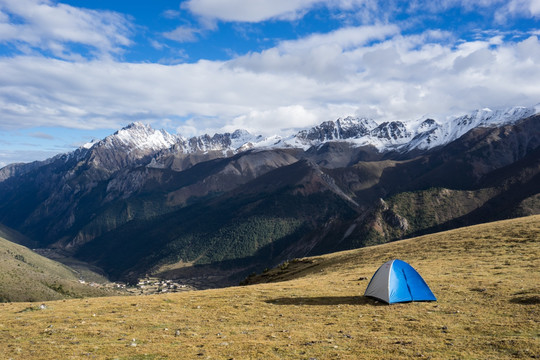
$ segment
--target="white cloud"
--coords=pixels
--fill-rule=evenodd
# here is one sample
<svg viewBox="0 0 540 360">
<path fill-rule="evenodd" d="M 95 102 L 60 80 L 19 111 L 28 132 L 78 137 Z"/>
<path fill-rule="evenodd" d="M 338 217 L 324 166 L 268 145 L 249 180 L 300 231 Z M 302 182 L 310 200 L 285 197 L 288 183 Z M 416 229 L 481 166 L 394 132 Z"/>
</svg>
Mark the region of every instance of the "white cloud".
<svg viewBox="0 0 540 360">
<path fill-rule="evenodd" d="M 170 9 L 165 11 L 162 13 L 162 16 L 168 19 L 171 19 L 180 18 L 181 14 L 181 12 L 177 10 L 174 10 Z"/>
<path fill-rule="evenodd" d="M 453 8 L 460 8 L 467 12 L 479 11 L 489 16 L 493 15 L 498 22 L 505 22 L 508 18 L 517 16 L 536 17 L 540 16 L 540 0 L 446 0 L 438 1 L 418 0 L 403 2 L 392 0 L 383 2 L 374 0 L 240 0 L 189 0 L 182 4 L 185 9 L 200 17 L 232 22 L 260 22 L 270 20 L 297 20 L 316 7 L 325 7 L 331 10 L 337 9 L 342 11 L 340 15 L 344 19 L 351 16 L 359 20 L 364 24 L 371 24 L 382 21 L 394 21 L 396 15 L 405 13 L 412 14 L 421 13 L 425 16 L 427 12 L 438 16 Z M 350 12 L 344 15 L 343 11 Z"/>
<path fill-rule="evenodd" d="M 48 0 L 0 0 L 0 43 L 8 43 L 15 44 L 21 51 L 29 51 L 36 49 L 50 51 L 56 56 L 62 58 L 69 58 L 73 55 L 68 51 L 68 47 L 73 44 L 81 44 L 90 47 L 96 56 L 104 56 L 121 51 L 125 47 L 130 45 L 131 25 L 127 18 L 120 14 L 108 11 L 100 11 L 78 8 Z"/>
<path fill-rule="evenodd" d="M 495 7 L 506 4 L 507 0 L 441 0 L 437 1 L 421 0 L 417 0 L 409 3 L 410 9 L 428 10 L 432 12 L 438 12 L 446 10 L 457 7 L 460 7 L 466 11 L 473 11 L 477 9 L 483 9 Z"/>
<path fill-rule="evenodd" d="M 389 36 L 399 33 L 399 28 L 395 25 L 375 25 L 371 26 L 349 27 L 342 28 L 326 34 L 313 34 L 305 38 L 299 40 L 287 41 L 282 42 L 279 47 L 286 51 L 311 49 L 323 45 L 337 45 L 344 49 L 354 48 L 373 40 L 381 40 Z"/>
<path fill-rule="evenodd" d="M 402 35 L 394 26 L 347 28 L 324 35 L 315 35 L 296 41 L 282 42 L 274 48 L 224 62 L 210 61 L 173 65 L 121 63 L 101 60 L 77 63 L 31 56 L 0 59 L 0 107 L 2 115 L 1 129 L 43 126 L 60 126 L 85 129 L 98 128 L 118 128 L 133 120 L 160 123 L 165 120 L 187 134 L 206 131 L 231 130 L 242 127 L 267 134 L 285 129 L 309 126 L 322 121 L 353 114 L 372 116 L 379 120 L 416 119 L 426 114 L 441 116 L 469 111 L 476 108 L 534 104 L 540 102 L 540 62 L 540 43 L 536 35 L 519 42 L 501 42 L 501 38 L 482 41 L 452 42 L 444 33 L 428 32 L 418 35 Z"/>
<path fill-rule="evenodd" d="M 285 41 L 273 48 L 257 53 L 252 53 L 233 60 L 228 65 L 234 67 L 239 67 L 257 72 L 261 72 L 302 74 L 308 77 L 315 77 L 330 81 L 349 76 L 357 71 L 359 64 L 355 59 L 360 55 L 354 52 L 370 41 L 382 40 L 399 32 L 399 27 L 391 25 L 373 25 L 375 26 L 353 27 L 344 28 L 325 34 L 314 34 L 299 40 Z"/>
<path fill-rule="evenodd" d="M 346 11 L 358 11 L 367 21 L 370 16 L 369 22 L 374 22 L 373 15 L 379 7 L 379 2 L 372 0 L 264 0 L 231 0 L 227 1 L 217 0 L 189 0 L 182 5 L 194 14 L 198 16 L 226 21 L 239 22 L 258 22 L 275 19 L 292 21 L 301 18 L 309 11 L 318 6 L 324 6 L 330 9 L 338 9 Z M 386 11 L 392 4 L 384 4 Z"/>
<path fill-rule="evenodd" d="M 540 15 L 540 0 L 513 0 L 508 3 L 507 8 L 508 12 L 512 14 L 522 14 L 531 16 L 535 17 Z"/>
<path fill-rule="evenodd" d="M 165 38 L 179 42 L 192 42 L 197 40 L 199 35 L 201 31 L 199 29 L 187 26 L 180 26 L 172 31 L 163 33 L 163 35 Z"/>
<path fill-rule="evenodd" d="M 307 9 L 318 3 L 324 2 L 324 0 L 274 0 L 270 1 L 266 0 L 231 0 L 227 1 L 217 0 L 188 0 L 183 6 L 188 9 L 196 15 L 210 18 L 214 18 L 226 21 L 258 22 L 274 18 L 279 18 L 291 20 L 301 17 L 303 10 Z"/>
<path fill-rule="evenodd" d="M 471 69 L 475 69 L 480 70 L 489 68 L 489 65 L 495 60 L 494 56 L 492 52 L 486 48 L 481 49 L 477 50 L 472 53 L 465 56 L 458 56 L 454 61 L 454 69 L 458 72 L 466 71 Z"/>
<path fill-rule="evenodd" d="M 245 129 L 255 134 L 262 133 L 266 135 L 270 135 L 278 133 L 285 133 L 292 128 L 308 127 L 316 123 L 322 122 L 327 119 L 321 119 L 320 114 L 321 109 L 307 109 L 300 105 L 289 105 L 266 110 L 253 110 L 246 114 L 234 118 L 231 123 L 226 125 L 223 129 L 231 132 L 237 129 Z"/>
<path fill-rule="evenodd" d="M 530 0 L 529 9 L 532 15 L 536 16 L 540 15 L 540 0 Z"/>
<path fill-rule="evenodd" d="M 510 19 L 518 17 L 524 17 L 529 18 L 531 17 L 536 18 L 540 17 L 540 0 L 511 0 L 497 10 L 495 14 L 495 20 L 500 23 L 504 24 Z"/>
<path fill-rule="evenodd" d="M 198 18 L 198 26 L 186 25 L 182 25 L 171 31 L 162 33 L 162 36 L 170 40 L 176 41 L 181 43 L 188 42 L 193 42 L 197 41 L 200 37 L 204 36 L 207 32 L 212 31 L 217 29 L 217 24 L 215 20 L 208 18 Z"/>
</svg>

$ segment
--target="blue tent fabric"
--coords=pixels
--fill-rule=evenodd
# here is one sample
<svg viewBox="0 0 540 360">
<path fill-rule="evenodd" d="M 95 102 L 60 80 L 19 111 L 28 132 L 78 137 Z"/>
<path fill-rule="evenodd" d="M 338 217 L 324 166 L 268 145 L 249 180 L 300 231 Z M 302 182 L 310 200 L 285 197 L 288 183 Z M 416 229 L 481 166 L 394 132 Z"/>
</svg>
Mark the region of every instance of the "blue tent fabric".
<svg viewBox="0 0 540 360">
<path fill-rule="evenodd" d="M 407 263 L 399 259 L 395 259 L 384 264 L 376 271 L 366 289 L 365 296 L 369 296 L 381 300 L 390 304 L 402 302 L 421 301 L 436 301 L 436 298 L 424 280 L 416 270 Z"/>
</svg>

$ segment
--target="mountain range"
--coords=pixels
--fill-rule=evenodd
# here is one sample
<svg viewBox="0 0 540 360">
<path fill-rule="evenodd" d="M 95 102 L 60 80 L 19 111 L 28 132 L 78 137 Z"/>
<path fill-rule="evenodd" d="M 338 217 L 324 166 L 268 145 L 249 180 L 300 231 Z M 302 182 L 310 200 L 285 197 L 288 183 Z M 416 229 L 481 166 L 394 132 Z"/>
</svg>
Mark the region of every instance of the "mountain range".
<svg viewBox="0 0 540 360">
<path fill-rule="evenodd" d="M 485 109 L 443 121 L 428 118 L 410 122 L 376 122 L 371 119 L 350 117 L 327 122 L 291 135 L 266 137 L 239 130 L 235 132 L 186 138 L 136 122 L 101 140 L 87 144 L 74 151 L 39 162 L 8 165 L 0 170 L 0 223 L 25 235 L 28 246 L 47 249 L 100 267 L 110 278 L 131 281 L 148 274 L 191 282 L 198 287 L 212 287 L 236 283 L 249 274 L 294 258 L 382 243 L 420 234 L 500 219 L 540 213 L 540 107 L 515 107 L 496 111 Z"/>
</svg>

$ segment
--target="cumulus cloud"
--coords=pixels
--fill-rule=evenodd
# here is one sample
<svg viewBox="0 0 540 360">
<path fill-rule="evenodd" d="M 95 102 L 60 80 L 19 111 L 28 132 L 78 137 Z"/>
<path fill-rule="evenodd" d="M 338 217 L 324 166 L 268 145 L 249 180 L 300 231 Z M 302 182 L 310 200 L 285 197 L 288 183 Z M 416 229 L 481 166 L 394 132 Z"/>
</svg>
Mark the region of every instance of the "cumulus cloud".
<svg viewBox="0 0 540 360">
<path fill-rule="evenodd" d="M 309 11 L 319 6 L 323 6 L 330 9 L 338 9 L 346 11 L 358 11 L 358 13 L 364 15 L 365 19 L 374 14 L 380 7 L 379 2 L 375 0 L 275 0 L 271 1 L 267 0 L 230 0 L 226 2 L 219 0 L 188 0 L 183 5 L 184 8 L 201 17 L 217 19 L 222 21 L 245 22 L 258 22 L 270 20 L 284 20 L 288 21 L 300 19 Z M 382 5 L 387 12 L 390 7 L 396 7 L 395 1 L 388 1 Z"/>
<path fill-rule="evenodd" d="M 183 5 L 193 13 L 200 16 L 219 19 L 225 21 L 257 22 L 267 20 L 273 18 L 278 18 L 292 20 L 301 17 L 302 11 L 318 3 L 324 2 L 324 0 L 275 0 L 271 1 L 265 0 L 232 0 L 228 1 L 216 0 L 189 0 Z"/>
<path fill-rule="evenodd" d="M 253 133 L 264 133 L 268 135 L 279 133 L 284 133 L 291 129 L 302 127 L 307 127 L 322 121 L 318 113 L 322 109 L 307 109 L 303 106 L 299 105 L 289 105 L 266 110 L 253 110 L 246 114 L 241 115 L 233 119 L 230 124 L 227 124 L 223 129 L 227 131 L 233 131 L 236 129 L 245 129 Z M 295 118 L 295 122 L 290 120 Z"/>
<path fill-rule="evenodd" d="M 440 1 L 418 0 L 403 2 L 395 0 L 380 1 L 372 0 L 276 0 L 272 1 L 264 0 L 232 0 L 228 1 L 214 0 L 188 0 L 181 6 L 200 18 L 206 18 L 229 22 L 261 22 L 271 20 L 283 20 L 290 21 L 299 19 L 312 10 L 318 7 L 324 7 L 331 10 L 340 10 L 342 20 L 353 19 L 359 20 L 364 24 L 373 24 L 379 22 L 396 21 L 396 15 L 405 13 L 414 14 L 419 12 L 431 14 L 437 16 L 443 16 L 444 12 L 452 9 L 459 8 L 466 12 L 480 11 L 487 17 L 492 17 L 501 24 L 516 16 L 535 17 L 540 16 L 540 0 L 444 0 Z"/>
<path fill-rule="evenodd" d="M 540 0 L 513 0 L 508 3 L 508 5 L 501 10 L 500 15 L 505 16 L 505 12 L 511 15 L 516 15 L 516 14 L 528 16 L 536 17 L 540 16 Z"/>
<path fill-rule="evenodd" d="M 344 28 L 325 34 L 314 34 L 302 39 L 291 41 L 283 41 L 277 46 L 261 52 L 253 53 L 240 57 L 229 62 L 229 66 L 237 67 L 257 71 L 286 74 L 302 74 L 308 77 L 314 76 L 331 81 L 346 77 L 356 72 L 359 64 L 355 59 L 358 55 L 354 52 L 370 41 L 382 40 L 399 32 L 399 27 L 391 25 L 374 25 L 376 26 L 350 27 Z"/>
<path fill-rule="evenodd" d="M 124 63 L 116 56 L 132 44 L 136 29 L 129 17 L 113 12 L 78 8 L 53 0 L 0 0 L 0 44 L 19 51 L 0 58 L 0 130 L 51 126 L 82 129 L 116 129 L 134 120 L 175 128 L 186 136 L 242 128 L 266 135 L 314 125 L 323 121 L 349 115 L 368 116 L 380 121 L 413 119 L 426 115 L 438 118 L 470 111 L 476 108 L 534 104 L 540 102 L 540 46 L 538 30 L 527 28 L 484 30 L 459 40 L 463 33 L 435 30 L 420 31 L 418 26 L 423 20 L 408 16 L 423 8 L 419 16 L 433 21 L 448 9 L 485 13 L 484 20 L 516 23 L 519 19 L 540 17 L 540 0 L 448 0 L 438 1 L 416 0 L 412 2 L 363 0 L 230 0 L 188 0 L 177 10 L 162 12 L 162 17 L 181 20 L 180 26 L 149 40 L 154 49 L 176 51 L 173 60 L 161 59 L 160 63 Z M 274 46 L 234 57 L 227 61 L 198 61 L 194 63 L 178 63 L 190 55 L 183 47 L 176 49 L 166 39 L 178 42 L 198 41 L 217 29 L 221 21 L 252 23 L 231 26 L 258 29 L 256 22 L 283 20 L 298 20 L 308 12 L 316 9 L 340 22 L 342 28 L 296 39 L 277 42 Z M 39 139 L 47 138 L 32 128 L 33 135 Z M 394 21 L 404 14 L 405 22 Z M 184 17 L 187 9 L 193 16 Z"/>
<path fill-rule="evenodd" d="M 260 22 L 270 20 L 295 20 L 301 18 L 308 12 L 317 7 L 325 7 L 331 10 L 337 9 L 350 12 L 365 24 L 391 20 L 398 13 L 430 12 L 434 14 L 441 14 L 449 9 L 460 8 L 465 12 L 480 11 L 487 13 L 495 12 L 499 20 L 516 14 L 530 16 L 538 16 L 540 12 L 540 0 L 444 0 L 440 1 L 418 0 L 403 2 L 395 0 L 380 1 L 372 0 L 276 0 L 272 1 L 264 0 L 231 0 L 226 2 L 219 0 L 189 0 L 183 3 L 183 7 L 199 17 L 217 19 L 222 21 L 243 22 Z"/>
<path fill-rule="evenodd" d="M 53 2 L 49 0 L 0 0 L 0 43 L 6 43 L 14 45 L 23 53 L 27 53 L 35 49 L 42 51 L 48 51 L 55 56 L 61 58 L 73 58 L 74 56 L 70 49 L 73 44 L 88 46 L 94 56 L 105 56 L 119 52 L 125 47 L 130 45 L 131 25 L 129 20 L 123 15 L 108 11 L 100 11 L 78 8 L 65 4 Z"/>
<path fill-rule="evenodd" d="M 274 48 L 225 61 L 199 61 L 195 63 L 174 65 L 121 63 L 104 60 L 76 63 L 30 56 L 0 59 L 0 104 L 3 129 L 40 126 L 60 126 L 82 128 L 116 128 L 136 120 L 159 123 L 165 119 L 172 119 L 184 132 L 231 131 L 240 127 L 266 134 L 279 133 L 288 128 L 304 127 L 341 116 L 352 115 L 370 116 L 378 120 L 411 120 L 427 114 L 440 117 L 469 111 L 477 108 L 536 104 L 540 99 L 540 89 L 537 85 L 540 80 L 540 43 L 537 36 L 514 42 L 501 42 L 499 38 L 480 41 L 450 41 L 443 32 L 430 32 L 414 35 L 403 35 L 396 27 L 380 25 L 373 27 L 348 28 L 324 35 L 315 35 L 296 41 L 282 42 Z"/>
</svg>

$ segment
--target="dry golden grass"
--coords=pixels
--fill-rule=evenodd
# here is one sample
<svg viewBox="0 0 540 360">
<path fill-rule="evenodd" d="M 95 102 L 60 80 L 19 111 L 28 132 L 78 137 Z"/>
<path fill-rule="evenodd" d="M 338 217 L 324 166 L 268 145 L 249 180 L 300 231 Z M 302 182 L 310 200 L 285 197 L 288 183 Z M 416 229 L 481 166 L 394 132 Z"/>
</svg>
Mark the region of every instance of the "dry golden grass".
<svg viewBox="0 0 540 360">
<path fill-rule="evenodd" d="M 374 247 L 328 255 L 296 262 L 270 272 L 269 277 L 296 278 L 289 281 L 213 290 L 152 296 L 99 298 L 46 302 L 46 309 L 38 310 L 35 303 L 0 304 L 0 353 L 7 359 L 317 359 L 503 359 L 540 357 L 540 263 L 539 257 L 540 215 L 525 218 L 477 226 Z M 384 305 L 362 296 L 368 281 L 358 278 L 370 277 L 381 264 L 390 258 L 399 258 L 408 262 L 419 271 L 438 298 L 437 302 Z"/>
<path fill-rule="evenodd" d="M 91 296 L 112 296 L 120 292 L 111 289 L 92 287 L 79 283 L 79 273 L 59 263 L 39 255 L 25 247 L 6 240 L 0 234 L 0 301 L 25 301 L 58 300 L 68 298 Z M 86 275 L 91 272 L 87 270 Z"/>
</svg>

